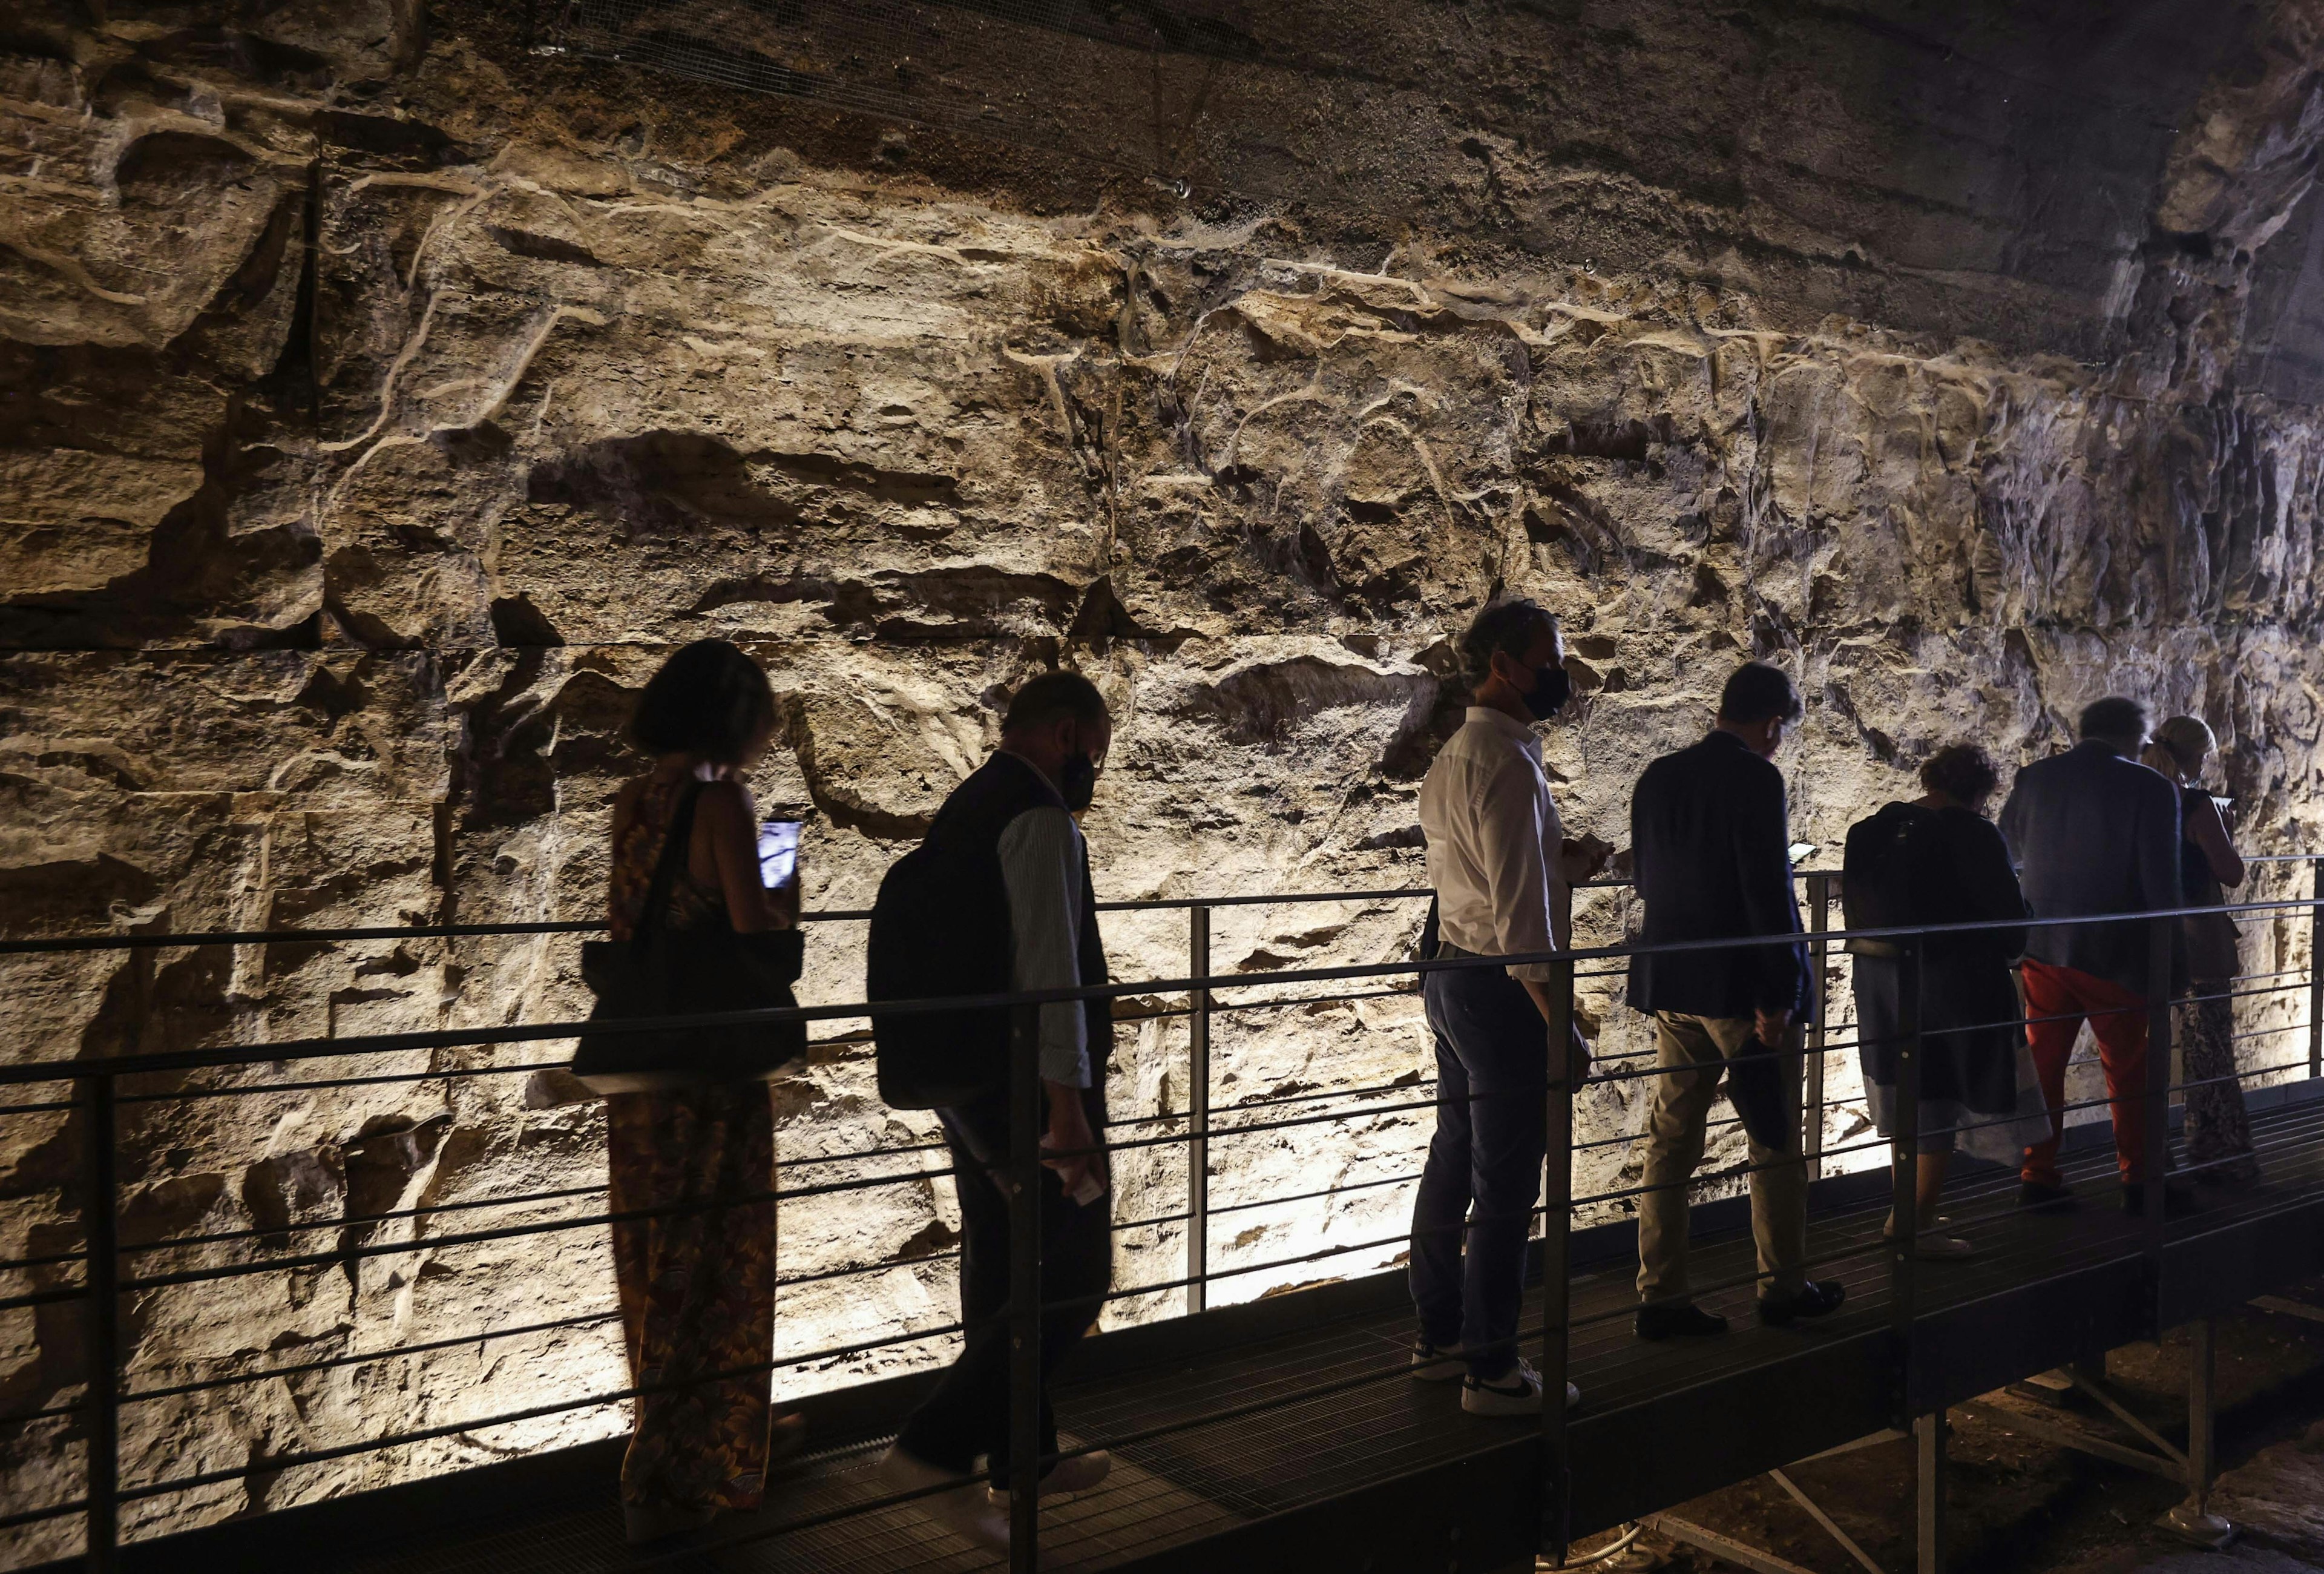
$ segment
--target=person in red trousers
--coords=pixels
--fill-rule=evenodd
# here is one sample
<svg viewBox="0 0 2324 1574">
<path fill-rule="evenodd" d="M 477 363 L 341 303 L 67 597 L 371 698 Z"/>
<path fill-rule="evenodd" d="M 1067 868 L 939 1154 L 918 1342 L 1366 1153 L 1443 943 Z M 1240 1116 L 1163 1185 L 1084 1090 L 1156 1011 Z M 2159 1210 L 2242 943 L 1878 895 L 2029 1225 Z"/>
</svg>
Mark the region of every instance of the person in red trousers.
<svg viewBox="0 0 2324 1574">
<path fill-rule="evenodd" d="M 2181 904 L 2177 789 L 2167 779 L 2136 760 L 2148 735 L 2148 713 L 2137 700 L 2107 697 L 2082 711 L 2076 748 L 2020 769 L 1999 820 L 2034 920 L 2172 910 Z M 2022 969 L 2030 1050 L 2053 1118 L 2050 1138 L 2025 1150 L 2018 1199 L 2023 1206 L 2067 1205 L 2074 1196 L 2057 1169 L 2066 1066 L 2083 1021 L 2091 1023 L 2108 1093 L 2126 1210 L 2140 1210 L 2151 1143 L 2144 1121 L 2148 1012 L 2156 991 L 2167 996 L 2170 978 L 2151 978 L 2153 921 L 2034 925 Z M 2153 1141 L 2167 1168 L 2167 1134 Z"/>
</svg>

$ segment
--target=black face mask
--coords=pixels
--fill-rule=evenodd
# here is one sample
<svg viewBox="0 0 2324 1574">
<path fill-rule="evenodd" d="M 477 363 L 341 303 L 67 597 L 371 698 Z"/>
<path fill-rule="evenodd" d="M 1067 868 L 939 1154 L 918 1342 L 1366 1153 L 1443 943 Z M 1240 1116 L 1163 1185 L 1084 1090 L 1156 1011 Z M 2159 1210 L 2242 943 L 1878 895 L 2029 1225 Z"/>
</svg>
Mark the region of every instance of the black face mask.
<svg viewBox="0 0 2324 1574">
<path fill-rule="evenodd" d="M 1548 720 L 1563 708 L 1572 696 L 1572 675 L 1561 665 L 1546 665 L 1535 670 L 1532 688 L 1519 695 L 1520 701 L 1536 721 Z"/>
<path fill-rule="evenodd" d="M 1062 764 L 1057 789 L 1068 811 L 1078 813 L 1087 809 L 1093 801 L 1097 770 L 1088 753 L 1078 751 L 1066 756 Z"/>
</svg>

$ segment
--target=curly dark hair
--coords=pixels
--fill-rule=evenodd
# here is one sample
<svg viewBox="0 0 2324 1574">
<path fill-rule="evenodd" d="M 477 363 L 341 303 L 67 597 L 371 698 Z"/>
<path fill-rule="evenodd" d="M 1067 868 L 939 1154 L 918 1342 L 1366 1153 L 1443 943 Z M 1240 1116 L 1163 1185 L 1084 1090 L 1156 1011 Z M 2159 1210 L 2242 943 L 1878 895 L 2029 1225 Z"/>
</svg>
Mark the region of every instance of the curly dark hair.
<svg viewBox="0 0 2324 1574">
<path fill-rule="evenodd" d="M 1531 598 L 1516 597 L 1495 602 L 1478 613 L 1460 639 L 1459 651 L 1463 677 L 1473 691 L 1491 676 L 1491 656 L 1499 651 L 1521 662 L 1542 626 L 1555 625 L 1555 616 Z"/>
<path fill-rule="evenodd" d="M 655 754 L 691 753 L 722 764 L 739 764 L 755 736 L 773 723 L 776 704 L 769 678 L 755 660 L 727 640 L 710 638 L 691 643 L 673 653 L 645 686 L 629 727 L 637 744 Z"/>
<path fill-rule="evenodd" d="M 1941 748 L 1922 765 L 1919 774 L 1923 789 L 1941 793 L 1964 805 L 1974 803 L 1991 793 L 1999 782 L 1998 770 L 1986 748 L 1974 743 L 1959 743 Z"/>
</svg>

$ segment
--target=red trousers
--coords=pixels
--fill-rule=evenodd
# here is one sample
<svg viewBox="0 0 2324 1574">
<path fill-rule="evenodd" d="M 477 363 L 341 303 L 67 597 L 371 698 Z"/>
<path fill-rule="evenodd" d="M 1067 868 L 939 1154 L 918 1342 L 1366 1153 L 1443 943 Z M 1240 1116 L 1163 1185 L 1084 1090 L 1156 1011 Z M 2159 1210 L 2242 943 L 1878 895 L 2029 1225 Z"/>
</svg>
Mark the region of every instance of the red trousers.
<svg viewBox="0 0 2324 1574">
<path fill-rule="evenodd" d="M 2145 1152 L 2144 1114 L 2149 1004 L 2143 995 L 2087 973 L 2028 959 L 2021 964 L 2029 1045 L 2045 1100 L 2052 1112 L 2052 1134 L 2049 1141 L 2026 1148 L 2020 1178 L 2026 1181 L 2054 1185 L 2061 1183 L 2056 1162 L 2062 1127 L 2065 1071 L 2081 1023 L 2088 1017 L 2098 1042 L 2109 1101 L 2121 1176 L 2126 1184 L 2144 1180 Z"/>
</svg>

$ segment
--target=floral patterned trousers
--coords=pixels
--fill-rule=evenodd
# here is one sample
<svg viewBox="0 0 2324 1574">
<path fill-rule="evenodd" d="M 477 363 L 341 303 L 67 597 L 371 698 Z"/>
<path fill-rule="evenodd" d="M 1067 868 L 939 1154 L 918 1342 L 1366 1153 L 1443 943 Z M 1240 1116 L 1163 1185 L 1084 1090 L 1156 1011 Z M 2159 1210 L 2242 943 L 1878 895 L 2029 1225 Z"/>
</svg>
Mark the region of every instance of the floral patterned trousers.
<svg viewBox="0 0 2324 1574">
<path fill-rule="evenodd" d="M 769 1088 L 755 1081 L 669 1092 L 614 1095 L 608 1099 L 609 1199 L 613 1214 L 663 1208 L 672 1211 L 615 1222 L 611 1228 L 620 1305 L 633 1387 L 633 1431 L 622 1470 L 622 1500 L 636 1506 L 750 1510 L 760 1505 L 768 1464 L 776 1255 L 772 1110 Z"/>
<path fill-rule="evenodd" d="M 2218 996 L 2232 989 L 2232 983 L 2195 984 L 2192 999 L 2182 998 L 2176 1005 L 2174 1026 L 2182 1045 L 2184 1091 L 2183 1148 L 2190 1166 L 2206 1167 L 2205 1175 L 2236 1181 L 2256 1177 L 2241 1080 L 2236 1079 L 2233 1002 Z"/>
</svg>

